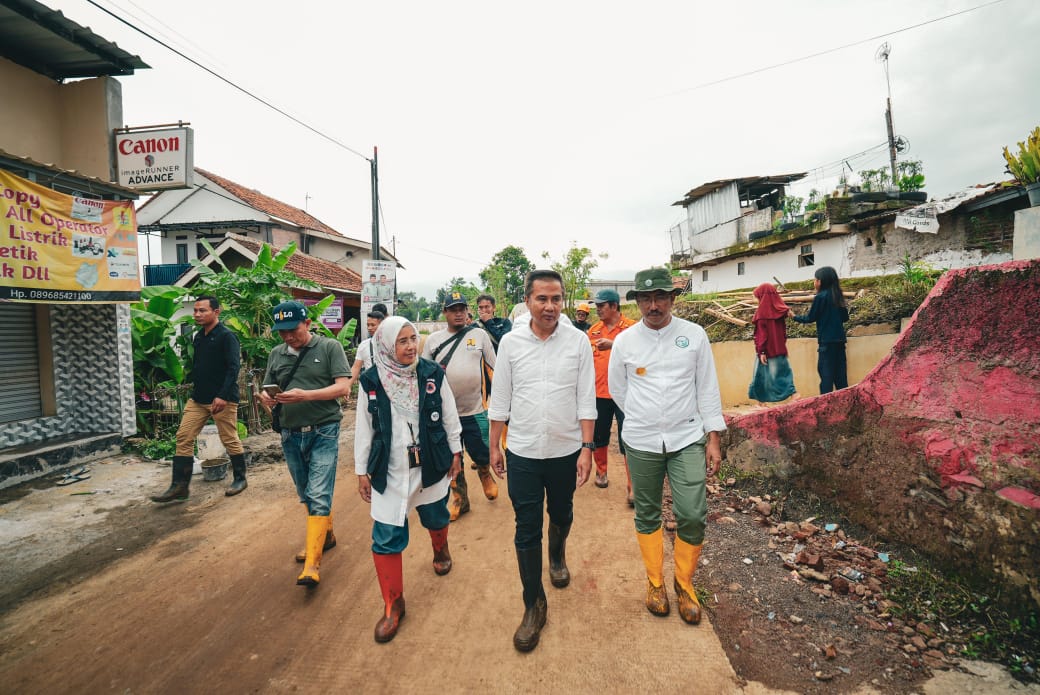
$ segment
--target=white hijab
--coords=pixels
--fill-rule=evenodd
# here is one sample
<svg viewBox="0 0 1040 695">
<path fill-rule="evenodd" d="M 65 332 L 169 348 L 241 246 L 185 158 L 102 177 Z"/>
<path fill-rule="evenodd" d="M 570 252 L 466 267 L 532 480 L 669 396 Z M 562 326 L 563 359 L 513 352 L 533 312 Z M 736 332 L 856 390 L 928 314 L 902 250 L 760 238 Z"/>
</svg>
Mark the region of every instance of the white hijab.
<svg viewBox="0 0 1040 695">
<path fill-rule="evenodd" d="M 406 326 L 416 327 L 405 318 L 398 316 L 393 316 L 383 320 L 373 337 L 373 361 L 377 369 L 380 381 L 391 402 L 408 415 L 418 416 L 418 385 L 416 371 L 418 358 L 409 365 L 400 364 L 396 358 L 396 341 L 401 330 Z"/>
</svg>

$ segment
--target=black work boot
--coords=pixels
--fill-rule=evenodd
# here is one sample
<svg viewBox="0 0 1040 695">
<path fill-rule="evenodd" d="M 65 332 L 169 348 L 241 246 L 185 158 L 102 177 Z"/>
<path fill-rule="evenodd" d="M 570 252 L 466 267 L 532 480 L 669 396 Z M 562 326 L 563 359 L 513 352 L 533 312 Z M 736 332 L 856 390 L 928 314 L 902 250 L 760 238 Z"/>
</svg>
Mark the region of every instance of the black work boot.
<svg viewBox="0 0 1040 695">
<path fill-rule="evenodd" d="M 172 462 L 172 482 L 169 488 L 159 495 L 151 496 L 152 502 L 162 503 L 187 500 L 189 495 L 189 485 L 194 463 L 194 456 L 174 456 Z"/>
<path fill-rule="evenodd" d="M 542 560 L 542 548 L 540 544 L 532 548 L 516 550 L 520 574 L 523 586 L 523 594 L 525 609 L 522 621 L 513 638 L 515 648 L 520 652 L 532 651 L 538 644 L 541 629 L 545 624 L 547 616 L 547 604 L 541 580 Z"/>
<path fill-rule="evenodd" d="M 233 471 L 233 481 L 229 487 L 225 491 L 225 496 L 233 496 L 238 494 L 244 490 L 248 485 L 246 478 L 246 466 L 245 453 L 231 455 L 230 459 Z"/>
<path fill-rule="evenodd" d="M 565 557 L 566 541 L 572 524 L 558 526 L 550 521 L 548 532 L 549 573 L 551 582 L 554 587 L 561 588 L 568 586 L 570 580 L 570 576 Z"/>
</svg>

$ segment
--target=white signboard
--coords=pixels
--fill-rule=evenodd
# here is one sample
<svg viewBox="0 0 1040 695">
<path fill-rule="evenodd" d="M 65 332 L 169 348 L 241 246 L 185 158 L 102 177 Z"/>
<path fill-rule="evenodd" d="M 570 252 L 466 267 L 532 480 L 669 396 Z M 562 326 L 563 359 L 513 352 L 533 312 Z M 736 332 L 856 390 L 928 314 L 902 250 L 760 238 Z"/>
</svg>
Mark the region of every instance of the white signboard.
<svg viewBox="0 0 1040 695">
<path fill-rule="evenodd" d="M 394 311 L 396 291 L 396 261 L 368 260 L 362 260 L 362 280 L 360 330 L 362 336 L 367 337 L 366 317 L 376 304 L 383 304 L 386 309 L 386 316 L 393 315 Z"/>
<path fill-rule="evenodd" d="M 999 184 L 983 186 L 972 187 L 953 194 L 941 200 L 929 202 L 922 205 L 901 211 L 895 218 L 895 227 L 912 231 L 936 234 L 940 229 L 938 215 L 948 212 L 973 199 L 994 190 Z"/>
<path fill-rule="evenodd" d="M 115 137 L 116 158 L 119 184 L 126 187 L 143 191 L 190 188 L 193 182 L 193 132 L 191 128 L 180 127 L 154 130 L 141 130 L 130 132 L 116 132 Z"/>
</svg>

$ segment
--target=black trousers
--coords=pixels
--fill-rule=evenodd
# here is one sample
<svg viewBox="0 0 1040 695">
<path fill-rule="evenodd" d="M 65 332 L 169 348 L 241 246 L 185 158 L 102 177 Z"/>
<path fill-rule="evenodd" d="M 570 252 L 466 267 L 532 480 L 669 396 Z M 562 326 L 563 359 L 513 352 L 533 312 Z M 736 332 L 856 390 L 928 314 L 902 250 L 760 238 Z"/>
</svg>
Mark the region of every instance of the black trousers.
<svg viewBox="0 0 1040 695">
<path fill-rule="evenodd" d="M 820 378 L 820 393 L 825 394 L 848 386 L 845 343 L 818 343 L 818 371 Z"/>
<path fill-rule="evenodd" d="M 516 525 L 514 540 L 515 547 L 520 550 L 541 546 L 544 512 L 543 499 L 551 523 L 561 527 L 570 524 L 573 518 L 573 496 L 576 488 L 577 462 L 580 449 L 572 454 L 557 458 L 543 459 L 526 458 L 511 451 L 506 452 L 508 468 L 508 491 L 515 515 Z"/>
</svg>

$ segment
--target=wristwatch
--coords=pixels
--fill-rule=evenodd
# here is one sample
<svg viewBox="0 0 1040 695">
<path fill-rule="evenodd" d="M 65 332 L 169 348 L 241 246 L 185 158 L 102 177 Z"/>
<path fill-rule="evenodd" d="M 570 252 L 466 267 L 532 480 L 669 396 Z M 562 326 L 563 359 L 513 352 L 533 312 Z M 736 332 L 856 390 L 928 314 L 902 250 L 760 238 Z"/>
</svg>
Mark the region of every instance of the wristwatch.
<svg viewBox="0 0 1040 695">
<path fill-rule="evenodd" d="M 584 442 L 581 444 L 581 448 L 584 448 L 589 449 L 594 451 L 596 449 L 596 445 L 592 442 Z"/>
</svg>

